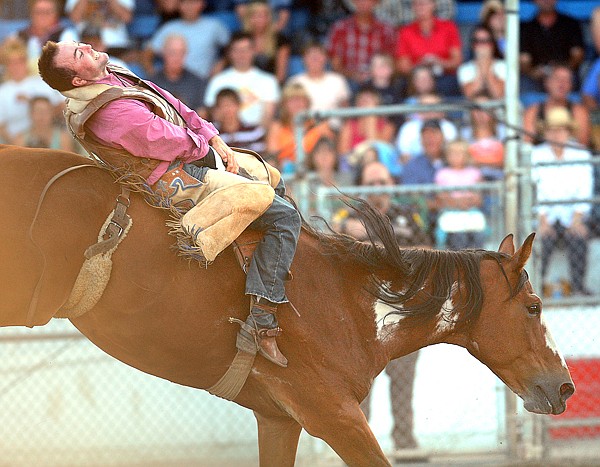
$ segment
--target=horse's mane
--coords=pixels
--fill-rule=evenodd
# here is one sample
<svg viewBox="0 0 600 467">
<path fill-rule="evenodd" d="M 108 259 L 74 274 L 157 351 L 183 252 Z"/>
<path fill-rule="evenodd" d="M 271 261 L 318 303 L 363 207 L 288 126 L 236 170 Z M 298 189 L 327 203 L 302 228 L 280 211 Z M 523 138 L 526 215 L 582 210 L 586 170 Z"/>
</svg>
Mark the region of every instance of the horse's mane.
<svg viewBox="0 0 600 467">
<path fill-rule="evenodd" d="M 417 248 L 401 248 L 396 239 L 390 220 L 373 208 L 364 200 L 347 197 L 344 201 L 355 213 L 363 224 L 368 234 L 368 241 L 359 241 L 348 235 L 337 233 L 330 229 L 326 232 L 321 231 L 304 222 L 304 230 L 319 241 L 325 254 L 338 256 L 341 260 L 365 267 L 371 274 L 367 289 L 378 299 L 394 308 L 396 313 L 418 316 L 425 318 L 437 314 L 454 291 L 467 291 L 466 297 L 454 297 L 454 312 L 452 319 L 458 322 L 476 319 L 480 312 L 483 300 L 483 292 L 479 270 L 481 261 L 489 258 L 497 262 L 507 282 L 509 281 L 500 262 L 509 257 L 503 253 L 484 250 L 445 251 Z M 515 288 L 510 287 L 512 297 L 518 292 L 527 280 L 527 275 L 524 271 Z M 385 269 L 392 269 L 395 279 L 382 278 L 379 274 Z"/>
</svg>

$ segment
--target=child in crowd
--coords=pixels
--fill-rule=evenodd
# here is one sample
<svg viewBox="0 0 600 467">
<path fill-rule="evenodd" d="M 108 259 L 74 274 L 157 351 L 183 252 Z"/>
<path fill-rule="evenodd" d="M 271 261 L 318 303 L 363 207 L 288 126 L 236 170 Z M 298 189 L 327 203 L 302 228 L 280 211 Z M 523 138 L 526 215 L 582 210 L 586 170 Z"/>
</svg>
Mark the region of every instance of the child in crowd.
<svg viewBox="0 0 600 467">
<path fill-rule="evenodd" d="M 459 190 L 440 192 L 437 197 L 438 206 L 441 211 L 438 221 L 438 230 L 446 234 L 445 244 L 449 249 L 478 248 L 483 246 L 481 233 L 485 226 L 485 219 L 480 209 L 482 202 L 481 192 Z M 447 167 L 440 168 L 435 175 L 435 184 L 442 186 L 460 186 L 475 185 L 483 180 L 482 172 L 471 164 L 468 151 L 468 144 L 462 140 L 456 140 L 449 143 L 446 148 Z"/>
<path fill-rule="evenodd" d="M 231 147 L 237 147 L 252 150 L 260 154 L 264 152 L 266 148 L 266 133 L 263 127 L 259 125 L 254 126 L 246 125 L 241 121 L 240 116 L 241 100 L 239 94 L 234 89 L 228 88 L 224 88 L 217 93 L 215 106 L 212 110 L 212 121 L 219 131 L 221 137 L 225 143 Z"/>
<path fill-rule="evenodd" d="M 469 124 L 463 128 L 461 132 L 462 138 L 469 143 L 469 154 L 474 164 L 481 169 L 483 175 L 486 180 L 500 180 L 503 178 L 504 156 L 504 147 L 502 143 L 502 139 L 505 135 L 505 127 L 497 122 L 494 113 L 494 109 L 489 108 L 487 109 L 475 107 L 471 110 Z M 482 104 L 491 100 L 487 93 L 480 93 L 472 99 L 477 104 Z"/>
<path fill-rule="evenodd" d="M 270 125 L 267 134 L 267 151 L 269 155 L 283 171 L 292 170 L 296 160 L 296 144 L 294 130 L 294 119 L 296 115 L 310 108 L 310 98 L 303 86 L 297 83 L 293 83 L 284 88 L 280 105 L 280 117 Z M 310 152 L 320 138 L 324 136 L 333 138 L 334 134 L 329 126 L 328 122 L 317 123 L 313 121 L 305 121 L 303 147 L 305 152 Z"/>
</svg>

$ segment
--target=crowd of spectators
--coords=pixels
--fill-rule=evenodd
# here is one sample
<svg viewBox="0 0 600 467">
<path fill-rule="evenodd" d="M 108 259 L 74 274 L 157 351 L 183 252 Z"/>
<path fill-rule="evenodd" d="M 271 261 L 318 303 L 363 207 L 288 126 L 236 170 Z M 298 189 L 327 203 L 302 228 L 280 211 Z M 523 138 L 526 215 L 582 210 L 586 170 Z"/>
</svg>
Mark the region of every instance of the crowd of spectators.
<svg viewBox="0 0 600 467">
<path fill-rule="evenodd" d="M 375 160 L 385 165 L 395 183 L 471 183 L 503 179 L 505 128 L 497 112 L 477 108 L 460 114 L 429 110 L 382 116 L 369 115 L 345 119 L 318 119 L 318 112 L 347 107 L 373 108 L 380 105 L 409 104 L 431 105 L 460 100 L 476 104 L 504 98 L 507 70 L 504 4 L 499 0 L 487 0 L 480 5 L 478 21 L 466 26 L 455 17 L 459 0 L 354 0 L 336 1 L 270 0 L 33 0 L 26 11 L 13 1 L 2 5 L 5 10 L 26 16 L 24 26 L 4 37 L 1 45 L 0 142 L 73 149 L 61 128 L 62 97 L 38 79 L 35 64 L 45 40 L 74 40 L 91 43 L 97 50 L 108 51 L 113 61 L 164 87 L 204 117 L 214 121 L 229 144 L 256 149 L 288 175 L 297 169 L 293 122 L 296 114 L 307 109 L 317 112 L 317 118 L 305 122 L 304 152 L 306 169 L 325 185 L 356 184 L 364 165 Z M 600 149 L 600 6 L 595 9 L 587 24 L 590 34 L 584 34 L 582 22 L 556 9 L 556 0 L 534 0 L 536 14 L 521 23 L 520 63 L 523 116 L 523 141 L 538 145 L 544 141 L 544 121 L 551 110 L 564 107 L 573 121 L 570 138 L 587 149 Z M 452 195 L 427 198 L 430 240 L 435 241 L 434 226 L 442 211 L 457 207 Z M 444 246 L 480 247 L 480 239 L 468 234 L 471 241 L 453 241 L 459 236 L 451 235 Z M 468 205 L 460 209 L 481 209 L 481 199 Z"/>
</svg>

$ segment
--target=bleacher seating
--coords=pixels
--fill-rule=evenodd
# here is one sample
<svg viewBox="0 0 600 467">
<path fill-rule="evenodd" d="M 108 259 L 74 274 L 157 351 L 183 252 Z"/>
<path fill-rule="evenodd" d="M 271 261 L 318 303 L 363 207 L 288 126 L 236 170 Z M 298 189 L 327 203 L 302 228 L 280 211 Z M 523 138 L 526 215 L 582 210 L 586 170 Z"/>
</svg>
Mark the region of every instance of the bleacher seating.
<svg viewBox="0 0 600 467">
<path fill-rule="evenodd" d="M 242 26 L 238 18 L 237 14 L 233 11 L 217 11 L 209 13 L 203 14 L 204 17 L 211 17 L 220 21 L 224 25 L 228 28 L 231 33 L 236 32 L 240 30 Z"/>
<path fill-rule="evenodd" d="M 288 69 L 288 77 L 290 77 L 305 71 L 305 69 L 302 57 L 299 55 L 291 55 L 289 60 Z"/>
<path fill-rule="evenodd" d="M 5 38 L 18 31 L 24 28 L 28 25 L 29 21 L 27 20 L 0 20 L 0 41 L 4 40 Z"/>
<path fill-rule="evenodd" d="M 589 22 L 593 9 L 599 5 L 597 0 L 560 0 L 557 4 L 557 10 L 573 17 L 583 22 Z M 476 25 L 479 21 L 479 15 L 483 2 L 463 2 L 459 1 L 456 5 L 456 13 L 455 20 L 460 25 Z M 519 16 L 522 21 L 530 20 L 538 9 L 532 1 L 519 2 Z"/>
<path fill-rule="evenodd" d="M 128 25 L 128 30 L 130 37 L 137 46 L 139 46 L 145 41 L 150 38 L 157 28 L 161 18 L 155 14 L 136 14 Z"/>
</svg>

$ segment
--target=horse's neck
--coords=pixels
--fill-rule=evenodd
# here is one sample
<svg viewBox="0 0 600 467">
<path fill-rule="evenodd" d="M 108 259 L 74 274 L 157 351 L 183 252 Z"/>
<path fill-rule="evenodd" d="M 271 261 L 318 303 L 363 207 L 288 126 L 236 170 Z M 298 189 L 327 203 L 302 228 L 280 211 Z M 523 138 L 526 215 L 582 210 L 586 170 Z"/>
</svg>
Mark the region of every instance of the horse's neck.
<svg viewBox="0 0 600 467">
<path fill-rule="evenodd" d="M 431 320 L 423 322 L 419 318 L 406 316 L 395 316 L 391 315 L 389 320 L 394 322 L 384 325 L 379 331 L 379 339 L 382 343 L 386 351 L 389 361 L 409 354 L 426 346 L 441 342 L 436 338 L 435 325 Z"/>
</svg>

